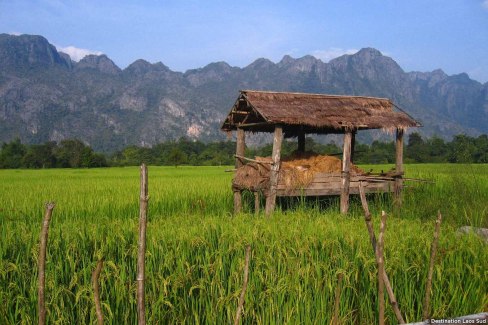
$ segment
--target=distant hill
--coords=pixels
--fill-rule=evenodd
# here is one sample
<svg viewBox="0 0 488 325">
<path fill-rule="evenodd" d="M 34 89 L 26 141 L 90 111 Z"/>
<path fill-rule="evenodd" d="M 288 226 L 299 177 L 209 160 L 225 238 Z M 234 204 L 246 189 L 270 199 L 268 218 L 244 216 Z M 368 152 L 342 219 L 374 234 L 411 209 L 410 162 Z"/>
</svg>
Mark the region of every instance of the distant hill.
<svg viewBox="0 0 488 325">
<path fill-rule="evenodd" d="M 286 55 L 278 64 L 262 58 L 243 68 L 233 67 L 224 62 L 211 63 L 203 68 L 190 70 L 184 73 L 172 71 L 161 62 L 153 64 L 139 59 L 121 71 L 106 55 L 90 55 L 78 62 L 73 62 L 67 54 L 59 52 L 43 36 L 0 34 L 0 141 L 9 141 L 17 137 L 27 143 L 39 143 L 51 140 L 57 141 L 67 138 L 79 138 L 97 150 L 110 152 L 131 144 L 147 146 L 166 140 L 175 139 L 184 136 L 205 141 L 225 139 L 225 135 L 219 129 L 222 120 L 233 104 L 240 89 L 250 89 L 375 96 L 387 97 L 423 123 L 422 134 L 437 135 L 446 138 L 459 133 L 474 135 L 488 132 L 488 83 L 482 84 L 469 78 L 467 74 L 449 76 L 440 70 L 429 72 L 406 72 L 392 59 L 371 48 L 366 48 L 353 55 L 345 55 L 325 63 L 311 56 L 295 59 Z"/>
</svg>

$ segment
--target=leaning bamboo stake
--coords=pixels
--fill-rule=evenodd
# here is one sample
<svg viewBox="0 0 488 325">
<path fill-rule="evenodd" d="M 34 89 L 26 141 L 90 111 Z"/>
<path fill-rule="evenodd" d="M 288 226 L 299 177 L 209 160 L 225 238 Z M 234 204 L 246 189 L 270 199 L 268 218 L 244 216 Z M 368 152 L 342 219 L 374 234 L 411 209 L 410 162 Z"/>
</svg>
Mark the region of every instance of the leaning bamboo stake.
<svg viewBox="0 0 488 325">
<path fill-rule="evenodd" d="M 46 204 L 45 211 L 40 237 L 40 247 L 38 265 L 38 325 L 44 325 L 46 322 L 45 295 L 45 272 L 46 252 L 48 237 L 49 225 L 55 204 L 52 202 Z"/>
<path fill-rule="evenodd" d="M 383 274 L 385 273 L 384 262 L 384 235 L 386 228 L 386 213 L 382 210 L 381 218 L 380 229 L 377 248 L 377 253 L 378 275 L 378 289 L 379 311 L 379 325 L 385 325 L 385 308 L 384 291 L 384 287 Z"/>
<path fill-rule="evenodd" d="M 343 273 L 339 273 L 337 277 L 337 286 L 335 290 L 335 299 L 334 310 L 334 314 L 332 322 L 332 325 L 338 325 L 339 323 L 339 313 L 340 309 L 339 308 L 340 306 L 341 286 L 343 278 Z"/>
<path fill-rule="evenodd" d="M 142 164 L 140 168 L 140 205 L 139 228 L 138 256 L 137 263 L 137 301 L 138 323 L 140 325 L 145 325 L 145 294 L 144 290 L 145 268 L 146 233 L 148 200 L 148 172 L 146 164 Z"/>
<path fill-rule="evenodd" d="M 246 248 L 245 260 L 243 285 L 239 299 L 238 306 L 235 317 L 234 324 L 234 325 L 238 325 L 239 324 L 245 300 L 245 295 L 247 288 L 248 283 L 249 267 L 251 249 L 251 245 L 247 245 Z"/>
<path fill-rule="evenodd" d="M 99 278 L 103 265 L 103 259 L 100 259 L 97 263 L 97 265 L 95 269 L 92 274 L 92 281 L 94 296 L 94 300 L 96 311 L 97 321 L 98 325 L 103 325 L 103 315 L 101 307 L 100 299 L 99 286 Z"/>
<path fill-rule="evenodd" d="M 442 216 L 440 211 L 438 211 L 438 216 L 436 221 L 434 234 L 433 241 L 431 246 L 430 259 L 425 295 L 423 305 L 423 319 L 425 320 L 430 319 L 430 303 L 432 282 L 433 272 L 435 261 L 436 256 L 441 224 L 442 220 Z"/>
<path fill-rule="evenodd" d="M 365 194 L 364 189 L 362 182 L 359 182 L 359 189 L 361 201 L 365 216 L 365 220 L 368 231 L 370 236 L 370 240 L 376 257 L 376 239 L 375 234 L 373 228 L 371 216 Z M 403 317 L 400 310 L 386 271 L 383 274 L 383 279 L 384 283 L 389 299 L 391 305 L 396 317 L 399 324 L 405 324 Z"/>
</svg>

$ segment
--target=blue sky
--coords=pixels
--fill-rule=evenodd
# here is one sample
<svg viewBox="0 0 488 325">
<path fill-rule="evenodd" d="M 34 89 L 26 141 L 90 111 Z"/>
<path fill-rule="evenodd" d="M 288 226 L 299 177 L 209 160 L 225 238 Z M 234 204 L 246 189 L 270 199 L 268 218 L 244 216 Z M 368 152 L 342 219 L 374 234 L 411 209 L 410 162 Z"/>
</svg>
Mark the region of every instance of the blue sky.
<svg viewBox="0 0 488 325">
<path fill-rule="evenodd" d="M 310 54 L 327 61 L 344 53 L 352 53 L 364 47 L 374 47 L 396 60 L 405 71 L 431 71 L 441 67 L 447 74 L 468 73 L 472 79 L 488 82 L 488 0 L 412 0 L 408 1 L 388 0 L 300 0 L 238 1 L 200 0 L 161 1 L 151 0 L 129 1 L 120 0 L 88 1 L 36 0 L 0 0 L 0 33 L 42 35 L 59 48 L 63 48 L 74 57 L 87 53 L 104 53 L 122 68 L 140 58 L 153 62 L 161 61 L 175 71 L 199 68 L 211 62 L 223 61 L 242 68 L 261 56 L 276 62 L 287 54 L 295 58 Z"/>
</svg>

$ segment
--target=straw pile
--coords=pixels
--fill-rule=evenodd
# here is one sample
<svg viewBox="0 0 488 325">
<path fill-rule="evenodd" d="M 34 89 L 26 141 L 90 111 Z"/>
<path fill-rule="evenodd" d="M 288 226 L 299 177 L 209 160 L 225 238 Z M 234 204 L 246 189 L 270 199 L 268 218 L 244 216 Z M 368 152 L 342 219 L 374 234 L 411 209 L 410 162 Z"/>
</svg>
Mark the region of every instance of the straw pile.
<svg viewBox="0 0 488 325">
<path fill-rule="evenodd" d="M 307 187 L 313 180 L 316 173 L 341 173 L 342 169 L 342 161 L 338 158 L 331 156 L 321 155 L 311 152 L 295 154 L 282 160 L 279 176 L 279 184 L 283 184 L 288 189 L 298 189 Z M 264 190 L 269 187 L 269 175 L 271 164 L 271 157 L 256 157 L 257 162 L 252 162 L 238 168 L 233 183 L 234 188 L 239 189 L 249 189 L 255 191 Z M 350 171 L 352 175 L 365 173 L 353 164 Z"/>
</svg>

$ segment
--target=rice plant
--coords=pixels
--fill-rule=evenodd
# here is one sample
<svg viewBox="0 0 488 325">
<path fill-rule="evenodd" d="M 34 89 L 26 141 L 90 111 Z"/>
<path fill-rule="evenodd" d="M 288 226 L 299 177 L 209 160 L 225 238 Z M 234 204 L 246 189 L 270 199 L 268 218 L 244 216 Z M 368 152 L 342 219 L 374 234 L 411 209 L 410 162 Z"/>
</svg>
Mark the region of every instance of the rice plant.
<svg viewBox="0 0 488 325">
<path fill-rule="evenodd" d="M 149 324 L 228 324 L 233 322 L 242 284 L 245 248 L 248 243 L 252 247 L 249 280 L 242 319 L 243 324 L 328 324 L 334 315 L 334 297 L 338 273 L 343 274 L 339 318 L 342 323 L 371 324 L 377 322 L 377 282 L 375 262 L 359 203 L 353 199 L 350 216 L 340 216 L 334 199 L 327 202 L 296 200 L 297 204 L 282 205 L 271 219 L 248 212 L 232 217 L 231 173 L 224 173 L 224 167 L 149 167 L 149 219 L 147 231 L 146 272 L 146 315 Z M 31 324 L 37 320 L 37 274 L 38 242 L 44 202 L 55 200 L 56 206 L 51 223 L 46 268 L 46 306 L 48 323 L 67 324 L 97 323 L 91 285 L 91 274 L 101 256 L 105 261 L 99 282 L 102 307 L 106 324 L 136 323 L 136 271 L 139 169 L 135 167 L 86 170 L 0 170 L 0 319 L 0 324 Z M 401 309 L 407 321 L 420 321 L 435 214 L 441 209 L 444 219 L 433 282 L 432 309 L 434 318 L 452 317 L 484 311 L 488 308 L 488 247 L 479 237 L 457 235 L 456 228 L 462 225 L 487 226 L 488 166 L 432 165 L 408 165 L 407 176 L 433 179 L 435 183 L 414 183 L 405 190 L 403 210 L 389 217 L 385 241 L 386 267 Z M 380 210 L 392 210 L 389 196 L 369 196 L 376 229 Z M 393 324 L 396 319 L 388 306 L 386 317 Z"/>
</svg>

